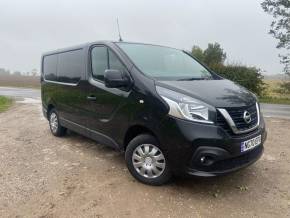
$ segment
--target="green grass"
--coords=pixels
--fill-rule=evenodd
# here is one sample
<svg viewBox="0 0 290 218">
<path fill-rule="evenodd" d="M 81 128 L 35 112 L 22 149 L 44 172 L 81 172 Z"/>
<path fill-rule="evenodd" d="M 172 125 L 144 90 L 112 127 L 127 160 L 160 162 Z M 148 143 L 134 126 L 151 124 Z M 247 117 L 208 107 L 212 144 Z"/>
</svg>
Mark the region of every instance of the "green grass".
<svg viewBox="0 0 290 218">
<path fill-rule="evenodd" d="M 3 96 L 0 96 L 0 112 L 6 111 L 12 104 L 12 100 Z"/>
</svg>

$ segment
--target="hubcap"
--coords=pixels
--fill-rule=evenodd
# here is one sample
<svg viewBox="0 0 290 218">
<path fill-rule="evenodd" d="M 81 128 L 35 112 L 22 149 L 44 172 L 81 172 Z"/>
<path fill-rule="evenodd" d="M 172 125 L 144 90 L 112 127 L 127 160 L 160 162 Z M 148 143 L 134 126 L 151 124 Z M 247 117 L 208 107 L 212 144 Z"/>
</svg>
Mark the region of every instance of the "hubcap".
<svg viewBox="0 0 290 218">
<path fill-rule="evenodd" d="M 50 117 L 50 126 L 53 133 L 56 133 L 58 128 L 58 121 L 57 117 L 55 113 L 52 113 Z"/>
<path fill-rule="evenodd" d="M 148 178 L 155 178 L 161 175 L 162 174 L 164 170 L 166 165 L 165 158 L 163 154 L 159 148 L 154 145 L 150 144 L 144 144 L 140 145 L 134 150 L 132 158 L 133 165 L 136 171 L 142 176 Z"/>
</svg>

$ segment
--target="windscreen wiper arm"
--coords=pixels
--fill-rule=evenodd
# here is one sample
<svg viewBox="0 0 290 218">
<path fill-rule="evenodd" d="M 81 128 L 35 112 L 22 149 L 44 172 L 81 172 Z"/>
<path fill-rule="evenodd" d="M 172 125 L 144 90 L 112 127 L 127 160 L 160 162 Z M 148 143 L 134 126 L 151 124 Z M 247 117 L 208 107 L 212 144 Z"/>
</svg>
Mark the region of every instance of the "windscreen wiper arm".
<svg viewBox="0 0 290 218">
<path fill-rule="evenodd" d="M 178 81 L 187 81 L 200 80 L 209 80 L 212 78 L 210 77 L 204 77 L 202 78 L 186 78 L 178 79 Z"/>
</svg>

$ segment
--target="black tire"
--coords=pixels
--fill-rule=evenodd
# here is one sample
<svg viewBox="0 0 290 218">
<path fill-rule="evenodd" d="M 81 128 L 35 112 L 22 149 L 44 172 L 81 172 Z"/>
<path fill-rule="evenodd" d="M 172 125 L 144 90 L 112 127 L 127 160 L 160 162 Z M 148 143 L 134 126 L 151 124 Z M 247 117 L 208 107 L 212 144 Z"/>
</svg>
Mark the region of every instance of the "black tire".
<svg viewBox="0 0 290 218">
<path fill-rule="evenodd" d="M 166 156 L 162 151 L 159 146 L 158 142 L 154 136 L 147 134 L 141 134 L 132 139 L 129 143 L 126 149 L 125 156 L 126 163 L 128 168 L 130 172 L 133 176 L 135 178 L 139 181 L 145 184 L 157 186 L 165 184 L 170 180 L 172 176 Z M 158 171 L 154 165 L 155 171 L 151 170 L 151 178 L 148 178 L 148 172 L 149 171 L 145 170 L 145 175 L 141 175 L 142 173 L 140 169 L 144 170 L 145 159 L 143 156 L 141 161 L 139 159 L 137 164 L 141 164 L 143 165 L 136 169 L 134 166 L 135 162 L 133 164 L 133 154 L 138 153 L 139 146 L 151 146 L 148 155 L 153 152 L 153 148 L 158 149 L 156 156 L 153 155 L 153 159 L 149 158 L 149 169 L 153 164 L 157 162 L 162 161 L 161 164 L 164 163 L 165 167 L 159 168 L 157 165 Z M 162 158 L 164 158 L 164 162 L 161 160 L 155 160 L 154 157 L 160 156 L 158 155 L 162 153 Z M 155 172 L 159 172 L 156 175 Z M 147 172 L 147 178 L 146 176 Z"/>
<path fill-rule="evenodd" d="M 60 137 L 65 135 L 66 133 L 67 128 L 66 130 L 66 128 L 60 125 L 59 121 L 59 117 L 57 111 L 55 109 L 51 109 L 49 112 L 48 121 L 49 119 L 49 124 L 51 132 L 54 136 Z M 57 120 L 54 122 L 53 121 L 55 119 Z M 56 126 L 54 125 L 57 124 Z M 52 123 L 56 123 L 54 124 Z"/>
</svg>

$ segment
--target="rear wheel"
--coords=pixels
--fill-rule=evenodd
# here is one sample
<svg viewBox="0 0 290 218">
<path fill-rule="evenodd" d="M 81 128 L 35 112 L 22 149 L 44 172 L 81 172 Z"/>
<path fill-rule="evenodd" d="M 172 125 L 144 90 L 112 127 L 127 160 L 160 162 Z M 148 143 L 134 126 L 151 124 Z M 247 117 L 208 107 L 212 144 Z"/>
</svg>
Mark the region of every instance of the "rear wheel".
<svg viewBox="0 0 290 218">
<path fill-rule="evenodd" d="M 55 109 L 51 109 L 49 113 L 49 123 L 50 129 L 53 135 L 56 136 L 60 137 L 61 136 L 65 135 L 66 131 L 66 128 L 62 127 L 59 122 L 59 118 L 57 113 Z"/>
<path fill-rule="evenodd" d="M 143 134 L 136 137 L 128 144 L 125 155 L 127 166 L 131 174 L 138 180 L 143 183 L 151 185 L 160 185 L 164 184 L 169 181 L 171 177 L 171 173 L 165 155 L 160 148 L 157 139 L 151 135 Z"/>
</svg>

